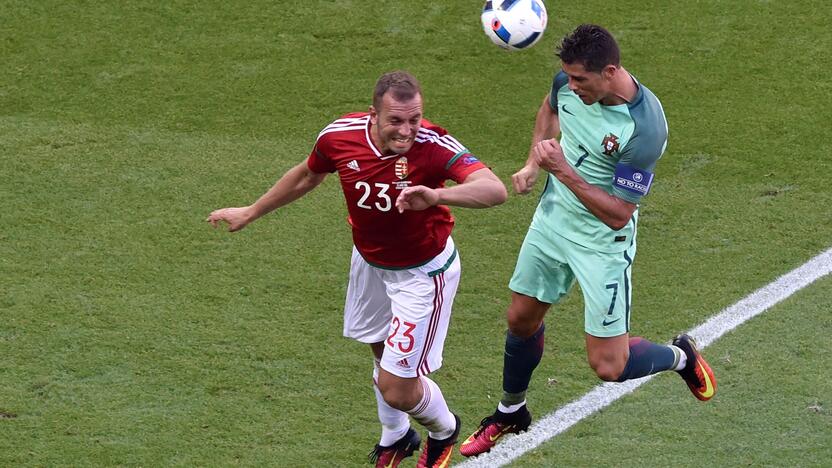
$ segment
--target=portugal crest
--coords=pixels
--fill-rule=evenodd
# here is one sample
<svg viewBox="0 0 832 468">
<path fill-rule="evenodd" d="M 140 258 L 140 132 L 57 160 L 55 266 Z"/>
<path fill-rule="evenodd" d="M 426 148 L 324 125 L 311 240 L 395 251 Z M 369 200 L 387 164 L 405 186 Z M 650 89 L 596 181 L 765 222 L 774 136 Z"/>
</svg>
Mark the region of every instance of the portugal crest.
<svg viewBox="0 0 832 468">
<path fill-rule="evenodd" d="M 602 142 L 603 154 L 608 156 L 612 156 L 614 152 L 619 149 L 619 143 L 618 139 L 619 137 L 609 132 L 604 138 Z"/>
<path fill-rule="evenodd" d="M 396 161 L 395 166 L 395 175 L 400 179 L 405 179 L 408 175 L 408 162 L 406 157 L 402 156 Z"/>
</svg>

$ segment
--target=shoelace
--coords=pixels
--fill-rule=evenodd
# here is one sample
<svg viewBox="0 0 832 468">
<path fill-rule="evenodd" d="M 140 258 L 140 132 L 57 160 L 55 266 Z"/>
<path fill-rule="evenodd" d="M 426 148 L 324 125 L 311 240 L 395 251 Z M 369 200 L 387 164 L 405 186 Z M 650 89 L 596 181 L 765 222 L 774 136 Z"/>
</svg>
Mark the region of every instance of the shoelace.
<svg viewBox="0 0 832 468">
<path fill-rule="evenodd" d="M 380 455 L 379 447 L 377 445 L 368 455 L 369 461 L 372 463 L 376 463 Z"/>
<path fill-rule="evenodd" d="M 384 449 L 383 447 L 377 444 L 375 447 L 368 455 L 369 458 L 371 463 L 376 463 L 380 457 Z"/>
<path fill-rule="evenodd" d="M 492 424 L 498 424 L 493 418 L 492 416 L 487 416 L 481 420 L 480 426 L 477 430 L 474 435 L 475 437 L 479 435 L 484 432 L 487 427 Z"/>
</svg>

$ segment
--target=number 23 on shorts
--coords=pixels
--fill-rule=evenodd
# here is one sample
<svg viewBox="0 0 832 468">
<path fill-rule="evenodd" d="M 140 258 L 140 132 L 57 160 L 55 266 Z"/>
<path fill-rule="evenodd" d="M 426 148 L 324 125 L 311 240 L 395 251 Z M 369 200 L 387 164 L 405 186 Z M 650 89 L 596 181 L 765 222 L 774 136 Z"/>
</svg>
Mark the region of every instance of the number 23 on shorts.
<svg viewBox="0 0 832 468">
<path fill-rule="evenodd" d="M 394 317 L 392 321 L 392 326 L 393 330 L 388 337 L 386 341 L 387 345 L 393 348 L 398 348 L 398 350 L 404 353 L 410 352 L 413 348 L 415 344 L 415 337 L 411 334 L 416 327 L 416 324 L 405 321 L 400 321 L 399 317 Z M 394 343 L 394 338 L 398 335 L 400 331 L 403 338 L 396 339 Z"/>
</svg>

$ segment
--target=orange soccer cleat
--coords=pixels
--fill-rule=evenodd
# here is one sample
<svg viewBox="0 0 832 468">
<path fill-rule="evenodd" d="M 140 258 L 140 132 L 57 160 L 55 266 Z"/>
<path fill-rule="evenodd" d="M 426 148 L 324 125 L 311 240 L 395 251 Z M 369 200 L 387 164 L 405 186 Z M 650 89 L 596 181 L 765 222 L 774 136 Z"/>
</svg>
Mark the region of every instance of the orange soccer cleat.
<svg viewBox="0 0 832 468">
<path fill-rule="evenodd" d="M 482 420 L 478 429 L 461 444 L 460 453 L 465 457 L 475 456 L 490 451 L 502 436 L 509 433 L 518 433 L 527 430 L 531 422 L 532 418 L 525 404 L 517 411 L 513 413 L 504 413 L 497 411 L 492 415 L 487 417 Z"/>
<path fill-rule="evenodd" d="M 411 428 L 407 432 L 403 437 L 390 446 L 376 445 L 369 455 L 370 461 L 375 464 L 376 468 L 396 468 L 403 459 L 412 455 L 414 451 L 419 449 L 421 440 L 417 432 Z"/>
<path fill-rule="evenodd" d="M 715 393 L 717 388 L 717 383 L 712 370 L 707 363 L 698 350 L 692 337 L 686 334 L 682 334 L 674 338 L 672 344 L 683 350 L 687 357 L 687 362 L 684 369 L 677 371 L 684 380 L 695 397 L 702 401 L 707 401 L 711 399 Z"/>
<path fill-rule="evenodd" d="M 450 466 L 450 461 L 453 453 L 453 449 L 457 441 L 461 426 L 460 420 L 458 416 L 454 415 L 456 426 L 454 433 L 448 438 L 441 440 L 434 439 L 429 437 L 417 463 L 416 468 L 445 468 Z"/>
</svg>

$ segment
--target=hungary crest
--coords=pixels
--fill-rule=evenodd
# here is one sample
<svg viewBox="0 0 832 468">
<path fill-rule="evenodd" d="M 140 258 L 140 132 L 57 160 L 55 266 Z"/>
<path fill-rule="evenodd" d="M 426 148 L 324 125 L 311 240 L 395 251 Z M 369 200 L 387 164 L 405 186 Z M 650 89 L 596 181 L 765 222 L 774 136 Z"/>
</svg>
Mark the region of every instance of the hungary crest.
<svg viewBox="0 0 832 468">
<path fill-rule="evenodd" d="M 612 156 L 614 152 L 618 150 L 619 148 L 618 136 L 611 133 L 606 135 L 602 142 L 603 154 L 608 156 Z"/>
<path fill-rule="evenodd" d="M 395 175 L 400 179 L 405 179 L 408 175 L 408 163 L 407 158 L 403 156 L 398 159 L 395 164 Z"/>
</svg>

